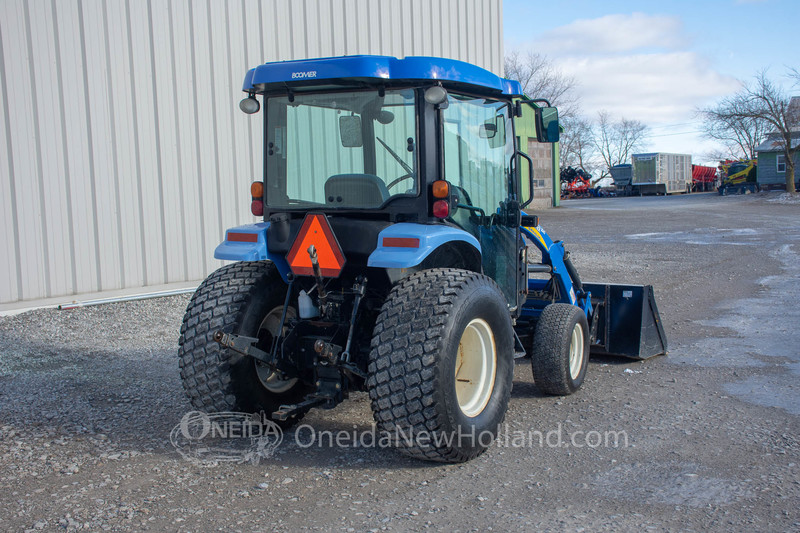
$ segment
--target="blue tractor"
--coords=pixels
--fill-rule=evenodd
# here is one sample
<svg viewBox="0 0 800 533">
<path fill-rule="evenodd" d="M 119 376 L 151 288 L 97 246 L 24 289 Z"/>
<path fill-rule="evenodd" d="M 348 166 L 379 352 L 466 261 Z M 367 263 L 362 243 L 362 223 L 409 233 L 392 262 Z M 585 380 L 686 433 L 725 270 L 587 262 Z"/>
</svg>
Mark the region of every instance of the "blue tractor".
<svg viewBox="0 0 800 533">
<path fill-rule="evenodd" d="M 262 412 L 285 429 L 314 407 L 334 408 L 352 391 L 368 391 L 376 427 L 409 456 L 456 463 L 472 459 L 490 447 L 506 414 L 516 357 L 530 356 L 535 384 L 547 394 L 568 395 L 584 382 L 590 351 L 644 358 L 666 352 L 666 340 L 650 286 L 583 284 L 562 243 L 553 241 L 526 209 L 533 197 L 533 161 L 519 148 L 514 125 L 527 106 L 540 142 L 559 141 L 558 110 L 526 100 L 519 84 L 462 61 L 425 57 L 350 56 L 324 59 L 267 63 L 247 72 L 241 109 L 251 114 L 263 109 L 263 179 L 251 185 L 252 211 L 261 221 L 228 230 L 214 257 L 234 261 L 209 275 L 190 300 L 182 326 L 179 351 L 182 382 L 193 406 L 200 410 Z"/>
</svg>

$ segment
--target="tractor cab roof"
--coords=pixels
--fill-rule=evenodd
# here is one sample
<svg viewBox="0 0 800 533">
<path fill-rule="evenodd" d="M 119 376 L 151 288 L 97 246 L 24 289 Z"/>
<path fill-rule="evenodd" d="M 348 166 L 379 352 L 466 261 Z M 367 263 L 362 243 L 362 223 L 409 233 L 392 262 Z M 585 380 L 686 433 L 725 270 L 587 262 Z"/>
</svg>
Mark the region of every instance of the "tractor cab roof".
<svg viewBox="0 0 800 533">
<path fill-rule="evenodd" d="M 502 78 L 484 69 L 468 63 L 451 59 L 416 56 L 406 57 L 402 59 L 386 56 L 360 55 L 267 63 L 249 70 L 245 77 L 243 91 L 253 93 L 317 90 L 328 88 L 360 87 L 381 85 L 389 86 L 414 82 L 441 82 L 444 86 L 493 95 L 522 96 L 521 86 L 518 82 Z"/>
</svg>

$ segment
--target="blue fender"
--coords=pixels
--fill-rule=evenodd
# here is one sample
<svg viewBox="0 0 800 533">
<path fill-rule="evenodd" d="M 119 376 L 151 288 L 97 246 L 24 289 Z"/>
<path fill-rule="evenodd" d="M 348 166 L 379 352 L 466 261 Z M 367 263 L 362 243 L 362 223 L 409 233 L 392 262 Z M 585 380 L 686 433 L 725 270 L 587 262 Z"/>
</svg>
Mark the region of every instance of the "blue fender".
<svg viewBox="0 0 800 533">
<path fill-rule="evenodd" d="M 268 260 L 274 263 L 284 281 L 288 282 L 287 275 L 291 272 L 288 264 L 283 256 L 272 254 L 268 251 L 266 235 L 270 222 L 263 222 L 230 228 L 226 232 L 226 239 L 216 247 L 214 254 L 215 259 L 238 261 L 257 261 Z M 244 234 L 248 237 L 239 237 Z"/>
<path fill-rule="evenodd" d="M 465 231 L 448 226 L 440 225 L 428 225 L 412 223 L 399 223 L 388 227 L 378 234 L 378 246 L 369 256 L 367 266 L 382 268 L 409 268 L 419 265 L 428 255 L 441 246 L 450 242 L 465 242 L 472 246 L 480 253 L 481 249 L 479 241 L 473 236 Z M 394 241 L 394 246 L 391 239 L 404 239 L 401 241 Z"/>
</svg>

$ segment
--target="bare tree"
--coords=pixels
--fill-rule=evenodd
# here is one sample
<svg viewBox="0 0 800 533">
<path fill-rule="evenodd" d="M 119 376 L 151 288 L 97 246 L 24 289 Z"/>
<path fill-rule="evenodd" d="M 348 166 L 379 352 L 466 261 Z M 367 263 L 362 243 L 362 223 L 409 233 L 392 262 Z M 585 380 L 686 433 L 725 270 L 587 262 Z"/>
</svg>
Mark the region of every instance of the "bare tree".
<svg viewBox="0 0 800 533">
<path fill-rule="evenodd" d="M 579 117 L 579 101 L 575 90 L 577 84 L 575 78 L 564 74 L 547 56 L 532 52 L 522 53 L 514 51 L 505 55 L 504 66 L 506 77 L 520 82 L 524 94 L 532 99 L 544 98 L 559 109 L 560 122 L 563 129 L 559 143 L 560 167 L 577 166 L 582 168 L 589 163 L 593 146 L 591 125 L 588 121 Z"/>
<path fill-rule="evenodd" d="M 723 159 L 752 159 L 756 158 L 756 148 L 767 134 L 770 128 L 770 123 L 761 117 L 742 117 L 737 115 L 732 102 L 723 102 L 715 107 L 698 110 L 698 114 L 703 120 L 702 129 L 708 137 L 720 141 L 724 146 L 727 153 Z"/>
<path fill-rule="evenodd" d="M 516 51 L 506 54 L 504 61 L 505 77 L 520 82 L 524 94 L 531 98 L 545 98 L 553 105 L 558 107 L 560 117 L 567 118 L 576 114 L 578 107 L 578 99 L 575 91 L 576 79 L 561 72 L 547 56 L 531 52 L 525 54 Z"/>
<path fill-rule="evenodd" d="M 560 168 L 566 168 L 570 166 L 577 168 L 582 168 L 589 170 L 594 166 L 595 162 L 594 158 L 595 152 L 594 133 L 592 125 L 589 120 L 583 117 L 577 116 L 575 117 L 568 117 L 561 121 L 564 130 L 559 145 Z"/>
<path fill-rule="evenodd" d="M 787 192 L 795 193 L 794 177 L 795 173 L 795 156 L 800 148 L 800 101 L 792 99 L 783 89 L 768 78 L 765 70 L 755 76 L 753 82 L 745 85 L 739 92 L 723 100 L 717 108 L 725 110 L 724 119 L 730 121 L 764 121 L 774 131 L 767 137 L 774 140 L 777 146 L 782 149 L 786 166 L 785 180 Z M 800 83 L 800 73 L 793 68 L 787 75 Z"/>
<path fill-rule="evenodd" d="M 645 124 L 639 121 L 622 118 L 617 121 L 613 120 L 607 111 L 599 111 L 594 140 L 595 147 L 603 162 L 602 177 L 609 175 L 611 167 L 628 161 L 633 153 L 642 149 L 648 128 Z"/>
</svg>

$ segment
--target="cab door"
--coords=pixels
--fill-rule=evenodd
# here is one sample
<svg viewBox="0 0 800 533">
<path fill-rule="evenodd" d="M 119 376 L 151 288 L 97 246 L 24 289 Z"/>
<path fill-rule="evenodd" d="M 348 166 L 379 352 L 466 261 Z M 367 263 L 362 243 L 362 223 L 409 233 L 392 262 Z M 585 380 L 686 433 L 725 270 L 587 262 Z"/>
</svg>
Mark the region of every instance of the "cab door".
<svg viewBox="0 0 800 533">
<path fill-rule="evenodd" d="M 442 112 L 444 178 L 454 186 L 459 197 L 459 205 L 452 217 L 453 222 L 476 237 L 481 245 L 483 272 L 497 282 L 504 294 L 511 310 L 517 309 L 520 292 L 519 261 L 521 246 L 518 221 L 519 211 L 515 174 L 512 167 L 515 153 L 511 110 L 506 102 L 452 93 L 448 95 L 448 105 Z"/>
</svg>

